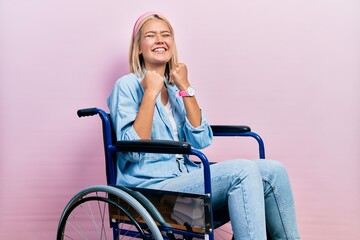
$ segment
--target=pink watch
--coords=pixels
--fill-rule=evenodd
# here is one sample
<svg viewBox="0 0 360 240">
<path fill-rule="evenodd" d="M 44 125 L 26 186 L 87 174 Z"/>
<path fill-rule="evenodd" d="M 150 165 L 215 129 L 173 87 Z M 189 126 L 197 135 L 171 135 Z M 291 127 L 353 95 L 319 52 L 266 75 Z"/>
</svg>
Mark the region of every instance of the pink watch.
<svg viewBox="0 0 360 240">
<path fill-rule="evenodd" d="M 195 95 L 195 91 L 194 88 L 192 88 L 191 86 L 187 88 L 186 91 L 179 91 L 178 94 L 179 97 L 191 97 Z"/>
</svg>

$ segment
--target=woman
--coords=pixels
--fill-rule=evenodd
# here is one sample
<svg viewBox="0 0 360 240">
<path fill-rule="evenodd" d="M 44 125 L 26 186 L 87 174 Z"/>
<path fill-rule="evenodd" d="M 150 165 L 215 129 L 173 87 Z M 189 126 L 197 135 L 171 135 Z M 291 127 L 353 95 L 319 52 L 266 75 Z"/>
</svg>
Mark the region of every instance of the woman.
<svg viewBox="0 0 360 240">
<path fill-rule="evenodd" d="M 135 24 L 130 49 L 129 65 L 131 73 L 119 79 L 116 83 L 108 99 L 108 104 L 118 140 L 153 139 L 187 141 L 195 148 L 201 149 L 210 145 L 212 141 L 212 131 L 204 115 L 197 102 L 195 91 L 191 86 L 188 78 L 186 65 L 178 62 L 173 28 L 165 17 L 157 13 L 148 13 L 141 16 Z M 293 197 L 288 177 L 285 169 L 279 162 L 268 160 L 233 160 L 220 162 L 211 166 L 213 208 L 219 208 L 228 205 L 232 227 L 235 239 L 266 239 L 266 226 L 273 239 L 299 239 L 296 221 Z M 182 155 L 141 153 L 119 153 L 117 165 L 118 185 L 133 186 L 185 192 L 203 193 L 204 189 L 202 170 L 186 156 Z"/>
</svg>

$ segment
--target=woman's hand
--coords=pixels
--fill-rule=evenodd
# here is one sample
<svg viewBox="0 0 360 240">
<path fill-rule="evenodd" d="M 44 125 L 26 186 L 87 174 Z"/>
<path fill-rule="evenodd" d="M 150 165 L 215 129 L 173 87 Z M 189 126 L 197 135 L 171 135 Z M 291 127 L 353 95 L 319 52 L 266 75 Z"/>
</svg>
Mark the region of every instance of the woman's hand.
<svg viewBox="0 0 360 240">
<path fill-rule="evenodd" d="M 182 63 L 177 63 L 170 72 L 170 78 L 176 85 L 179 90 L 182 91 L 186 90 L 190 85 L 188 81 L 188 76 L 187 69 L 186 65 Z"/>
<path fill-rule="evenodd" d="M 191 96 L 193 97 L 184 97 L 183 100 L 186 112 L 187 117 L 189 120 L 192 126 L 197 127 L 201 125 L 201 111 L 198 104 L 195 96 Z M 174 66 L 170 73 L 171 80 L 176 84 L 177 88 L 181 91 L 185 91 L 190 85 L 189 81 L 188 80 L 187 68 L 185 64 L 181 63 L 179 63 Z"/>
<path fill-rule="evenodd" d="M 163 76 L 162 76 L 155 71 L 147 71 L 144 77 L 141 81 L 141 84 L 146 92 L 152 96 L 156 98 L 164 85 L 164 80 Z"/>
</svg>

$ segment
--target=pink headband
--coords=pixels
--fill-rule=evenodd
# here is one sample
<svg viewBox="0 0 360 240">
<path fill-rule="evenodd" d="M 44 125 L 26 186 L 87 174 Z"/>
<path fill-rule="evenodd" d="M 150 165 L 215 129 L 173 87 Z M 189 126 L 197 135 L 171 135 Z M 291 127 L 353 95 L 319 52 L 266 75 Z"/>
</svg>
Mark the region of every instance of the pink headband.
<svg viewBox="0 0 360 240">
<path fill-rule="evenodd" d="M 140 24 L 144 19 L 152 15 L 162 15 L 157 12 L 148 12 L 146 13 L 145 13 L 139 17 L 135 23 L 133 30 L 133 39 L 135 39 L 136 35 L 137 32 Z"/>
</svg>

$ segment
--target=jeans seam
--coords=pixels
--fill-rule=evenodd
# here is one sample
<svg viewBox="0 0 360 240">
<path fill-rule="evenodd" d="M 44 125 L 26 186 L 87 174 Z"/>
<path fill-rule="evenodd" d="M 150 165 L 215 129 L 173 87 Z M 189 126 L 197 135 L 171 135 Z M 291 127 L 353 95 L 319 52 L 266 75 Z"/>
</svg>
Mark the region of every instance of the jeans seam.
<svg viewBox="0 0 360 240">
<path fill-rule="evenodd" d="M 244 207 L 245 214 L 245 218 L 247 222 L 247 228 L 249 233 L 250 239 L 254 239 L 252 237 L 252 233 L 253 231 L 251 227 L 251 220 L 249 218 L 249 213 L 247 205 L 248 205 L 247 202 L 247 198 L 246 189 L 243 188 L 243 184 L 241 182 L 240 184 L 241 190 L 243 194 L 241 195 L 243 195 Z"/>
<path fill-rule="evenodd" d="M 242 196 L 244 204 L 245 219 L 246 219 L 248 232 L 250 239 L 254 239 L 253 236 L 253 230 L 251 226 L 252 221 L 251 220 L 249 217 L 250 216 L 249 212 L 248 203 L 247 191 L 246 190 L 243 186 L 243 185 L 242 181 L 245 179 L 241 178 L 240 181 L 239 185 L 242 193 Z M 235 179 L 238 177 L 235 175 L 231 175 L 233 176 L 227 176 L 233 179 Z M 231 185 L 233 188 L 236 184 L 237 183 L 232 183 Z M 229 188 L 228 192 L 232 191 Z M 229 200 L 229 195 L 227 197 Z M 218 177 L 221 178 L 223 177 Z"/>
<path fill-rule="evenodd" d="M 268 183 L 271 188 L 271 190 L 273 193 L 275 200 L 276 204 L 278 208 L 281 222 L 286 236 L 286 239 L 290 239 L 289 236 L 289 230 L 286 226 L 285 222 L 286 222 L 284 215 L 283 217 L 284 212 L 283 208 L 279 200 L 279 196 L 278 196 L 276 187 L 268 180 L 266 179 L 268 178 L 263 178 L 263 181 L 267 183 Z"/>
</svg>

